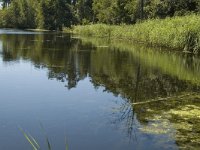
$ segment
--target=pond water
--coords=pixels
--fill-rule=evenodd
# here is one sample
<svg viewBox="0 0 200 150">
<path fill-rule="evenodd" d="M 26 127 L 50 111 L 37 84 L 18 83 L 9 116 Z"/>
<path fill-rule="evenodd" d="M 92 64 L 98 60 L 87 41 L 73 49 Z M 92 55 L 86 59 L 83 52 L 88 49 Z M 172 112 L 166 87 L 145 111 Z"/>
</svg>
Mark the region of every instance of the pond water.
<svg viewBox="0 0 200 150">
<path fill-rule="evenodd" d="M 0 30 L 0 149 L 5 150 L 27 150 L 32 148 L 22 133 L 21 129 L 35 138 L 39 144 L 42 150 L 47 149 L 45 135 L 50 141 L 53 150 L 65 150 L 66 140 L 70 150 L 130 150 L 137 149 L 141 150 L 180 149 L 196 149 L 200 147 L 200 58 L 192 55 L 158 49 L 152 49 L 147 47 L 126 42 L 107 39 L 84 38 L 80 38 L 74 35 L 59 33 L 47 33 L 31 32 L 15 30 Z"/>
</svg>

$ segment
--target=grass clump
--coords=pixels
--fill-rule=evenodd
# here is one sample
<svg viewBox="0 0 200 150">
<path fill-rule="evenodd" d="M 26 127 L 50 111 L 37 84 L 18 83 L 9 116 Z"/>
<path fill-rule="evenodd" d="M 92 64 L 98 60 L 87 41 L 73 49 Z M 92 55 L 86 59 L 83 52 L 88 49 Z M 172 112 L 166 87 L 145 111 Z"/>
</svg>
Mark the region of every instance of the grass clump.
<svg viewBox="0 0 200 150">
<path fill-rule="evenodd" d="M 21 128 L 19 128 L 20 130 L 23 134 L 25 138 L 30 145 L 32 149 L 33 150 L 41 150 L 41 148 L 36 139 L 30 134 L 26 132 Z M 42 127 L 44 126 L 41 126 L 43 131 L 45 135 L 45 139 L 47 147 L 47 150 L 54 150 L 52 148 L 52 144 L 51 144 L 49 139 L 45 132 L 44 128 Z M 69 148 L 67 142 L 65 144 L 65 150 L 69 150 Z"/>
<path fill-rule="evenodd" d="M 136 25 L 111 25 L 99 24 L 80 26 L 74 26 L 73 33 L 89 36 L 107 37 L 121 39 L 136 41 L 141 42 L 155 46 L 161 46 L 170 48 L 175 49 L 181 49 L 184 51 L 197 54 L 200 53 L 200 15 L 188 15 L 188 16 L 168 18 L 164 19 L 159 19 L 149 20 L 139 23 L 134 24 Z"/>
<path fill-rule="evenodd" d="M 85 26 L 80 25 L 76 26 L 73 28 L 73 32 L 76 33 L 88 36 L 106 37 L 107 37 L 111 36 L 111 32 L 113 32 L 113 28 L 114 26 L 115 25 L 111 26 L 104 24 L 96 24 L 94 25 L 83 25 Z"/>
</svg>

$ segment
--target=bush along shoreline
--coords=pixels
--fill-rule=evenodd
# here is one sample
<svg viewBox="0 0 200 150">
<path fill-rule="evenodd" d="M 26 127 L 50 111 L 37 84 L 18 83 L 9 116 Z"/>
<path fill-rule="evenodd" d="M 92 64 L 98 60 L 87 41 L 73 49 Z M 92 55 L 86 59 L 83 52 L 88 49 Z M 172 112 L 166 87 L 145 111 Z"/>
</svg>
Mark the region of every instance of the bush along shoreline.
<svg viewBox="0 0 200 150">
<path fill-rule="evenodd" d="M 109 37 L 112 39 L 121 39 L 135 41 L 144 43 L 153 46 L 157 46 L 166 47 L 172 49 L 179 49 L 184 52 L 196 54 L 200 54 L 200 15 L 188 15 L 188 16 L 168 18 L 164 19 L 158 19 L 148 20 L 132 25 L 114 25 L 98 24 L 74 26 L 72 29 L 73 33 L 82 35 L 87 36 L 105 37 Z"/>
</svg>

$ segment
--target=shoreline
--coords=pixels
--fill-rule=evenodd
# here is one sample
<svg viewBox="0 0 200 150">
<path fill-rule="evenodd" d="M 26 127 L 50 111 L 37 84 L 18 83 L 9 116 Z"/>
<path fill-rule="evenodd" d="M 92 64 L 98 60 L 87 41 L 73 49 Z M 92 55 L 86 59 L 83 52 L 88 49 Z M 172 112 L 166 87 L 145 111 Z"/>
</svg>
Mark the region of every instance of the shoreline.
<svg viewBox="0 0 200 150">
<path fill-rule="evenodd" d="M 200 15 L 189 15 L 189 16 L 177 17 L 162 19 L 149 20 L 139 23 L 132 25 L 111 25 L 101 24 L 81 25 L 75 26 L 71 29 L 71 33 L 78 34 L 84 36 L 95 37 L 115 39 L 120 39 L 124 40 L 133 41 L 154 47 L 161 47 L 173 49 L 177 50 L 181 50 L 186 53 L 200 54 Z"/>
</svg>

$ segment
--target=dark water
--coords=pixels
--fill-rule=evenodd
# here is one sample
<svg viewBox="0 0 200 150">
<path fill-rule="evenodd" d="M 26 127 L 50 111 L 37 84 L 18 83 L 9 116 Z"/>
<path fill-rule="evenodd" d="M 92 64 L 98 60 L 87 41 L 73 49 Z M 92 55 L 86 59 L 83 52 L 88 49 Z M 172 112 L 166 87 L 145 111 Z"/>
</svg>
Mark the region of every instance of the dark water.
<svg viewBox="0 0 200 150">
<path fill-rule="evenodd" d="M 120 41 L 112 41 L 104 39 L 85 38 L 81 39 L 68 34 L 54 33 L 36 33 L 11 30 L 0 30 L 0 150 L 26 150 L 32 148 L 25 138 L 19 128 L 22 128 L 26 133 L 30 133 L 40 144 L 41 149 L 47 149 L 45 138 L 45 133 L 48 137 L 52 145 L 53 149 L 60 150 L 65 149 L 65 144 L 66 138 L 70 150 L 137 150 L 184 149 L 199 149 L 200 143 L 200 59 L 196 56 L 174 52 L 156 49 L 156 50 Z M 41 128 L 41 123 L 43 127 L 46 133 Z"/>
</svg>

